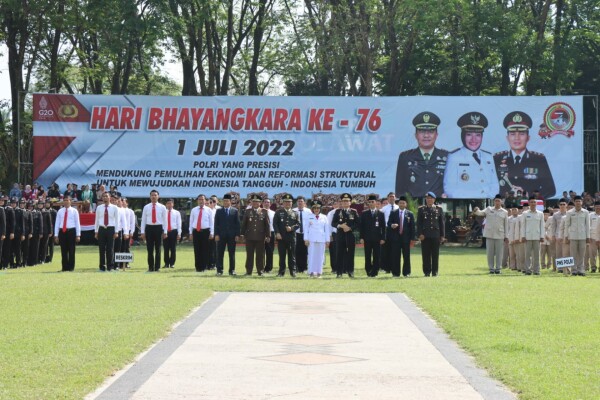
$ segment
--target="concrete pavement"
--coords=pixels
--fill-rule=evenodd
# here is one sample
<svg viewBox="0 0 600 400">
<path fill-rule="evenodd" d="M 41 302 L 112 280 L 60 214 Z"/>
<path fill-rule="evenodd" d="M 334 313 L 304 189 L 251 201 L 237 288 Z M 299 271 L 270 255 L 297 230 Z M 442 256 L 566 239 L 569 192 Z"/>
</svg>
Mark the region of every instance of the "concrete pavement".
<svg viewBox="0 0 600 400">
<path fill-rule="evenodd" d="M 474 399 L 500 400 L 517 398 L 497 382 L 491 379 L 412 303 L 403 294 L 313 293 L 218 293 L 127 369 L 108 381 L 88 398 L 93 399 L 273 399 L 424 399 L 465 400 Z"/>
</svg>

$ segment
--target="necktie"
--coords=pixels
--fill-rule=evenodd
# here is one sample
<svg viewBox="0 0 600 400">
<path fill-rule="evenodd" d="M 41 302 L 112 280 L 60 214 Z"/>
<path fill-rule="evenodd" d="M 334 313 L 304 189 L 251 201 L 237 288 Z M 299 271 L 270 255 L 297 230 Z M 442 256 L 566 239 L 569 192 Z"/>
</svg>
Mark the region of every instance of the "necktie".
<svg viewBox="0 0 600 400">
<path fill-rule="evenodd" d="M 107 227 L 108 225 L 109 220 L 108 215 L 108 206 L 105 206 L 104 219 L 104 226 Z"/>
<path fill-rule="evenodd" d="M 65 208 L 64 219 L 63 221 L 62 232 L 65 233 L 67 229 L 67 224 L 68 212 L 68 208 Z"/>
<path fill-rule="evenodd" d="M 202 216 L 203 212 L 203 208 L 200 208 L 198 220 L 197 225 L 197 231 L 199 231 L 201 230 Z"/>
<path fill-rule="evenodd" d="M 422 156 L 424 156 L 425 161 L 429 161 L 430 157 L 430 154 L 428 153 L 426 153 Z"/>
<path fill-rule="evenodd" d="M 403 232 L 403 212 L 404 211 L 400 210 L 400 227 L 399 230 L 401 235 Z"/>
<path fill-rule="evenodd" d="M 475 160 L 480 166 L 481 162 L 481 161 L 477 153 L 473 152 L 475 153 L 471 153 L 473 154 L 473 157 Z"/>
<path fill-rule="evenodd" d="M 375 213 L 374 211 L 371 211 L 372 217 L 374 217 Z"/>
<path fill-rule="evenodd" d="M 515 158 L 515 165 L 518 165 L 520 163 L 521 157 L 522 156 L 517 155 Z"/>
<path fill-rule="evenodd" d="M 303 231 L 303 225 L 302 210 L 299 210 L 300 227 L 300 232 L 302 235 Z"/>
<path fill-rule="evenodd" d="M 227 208 L 226 211 L 226 215 L 229 216 L 229 208 Z"/>
<path fill-rule="evenodd" d="M 168 231 L 171 231 L 172 230 L 171 219 L 171 210 L 169 210 L 168 215 Z"/>
<path fill-rule="evenodd" d="M 152 206 L 152 222 L 154 225 L 157 221 L 156 220 L 156 206 L 154 203 Z"/>
</svg>

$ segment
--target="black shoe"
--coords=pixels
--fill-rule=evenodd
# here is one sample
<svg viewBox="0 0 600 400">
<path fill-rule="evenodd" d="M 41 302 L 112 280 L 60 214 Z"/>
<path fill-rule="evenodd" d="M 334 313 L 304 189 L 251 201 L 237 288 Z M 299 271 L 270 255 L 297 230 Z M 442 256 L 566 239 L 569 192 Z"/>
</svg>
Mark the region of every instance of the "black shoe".
<svg viewBox="0 0 600 400">
<path fill-rule="evenodd" d="M 495 273 L 496 274 L 501 274 L 501 271 L 500 270 L 496 270 Z"/>
<path fill-rule="evenodd" d="M 352 273 L 348 273 L 348 275 L 350 278 L 354 278 L 354 274 Z"/>
<path fill-rule="evenodd" d="M 584 273 L 580 273 L 577 275 L 582 276 L 586 276 L 586 274 Z"/>
<path fill-rule="evenodd" d="M 423 276 L 427 277 L 430 277 L 430 274 L 426 274 Z"/>
<path fill-rule="evenodd" d="M 407 278 L 411 276 L 410 274 L 405 274 L 407 275 L 403 275 L 403 277 Z"/>
<path fill-rule="evenodd" d="M 232 276 L 236 276 L 237 275 L 235 271 L 229 271 L 229 275 Z"/>
<path fill-rule="evenodd" d="M 283 273 L 279 273 L 278 272 L 277 277 L 284 277 L 284 274 Z"/>
<path fill-rule="evenodd" d="M 432 276 L 432 277 L 436 277 L 439 275 L 437 273 L 433 273 Z"/>
<path fill-rule="evenodd" d="M 224 274 L 222 272 L 218 272 L 217 271 L 216 276 L 221 276 Z"/>
<path fill-rule="evenodd" d="M 490 274 L 495 274 L 495 271 L 494 270 L 490 270 L 489 273 Z"/>
<path fill-rule="evenodd" d="M 264 274 L 262 272 L 258 272 L 258 276 L 262 277 Z"/>
<path fill-rule="evenodd" d="M 336 278 L 342 278 L 342 274 L 338 274 L 337 273 Z"/>
<path fill-rule="evenodd" d="M 253 274 L 249 273 L 245 273 L 244 276 L 250 276 Z"/>
<path fill-rule="evenodd" d="M 531 271 L 527 271 L 526 273 L 525 271 L 525 275 L 532 275 L 532 272 Z"/>
<path fill-rule="evenodd" d="M 291 276 L 295 278 L 297 276 L 296 272 L 291 272 L 291 274 L 290 272 Z"/>
<path fill-rule="evenodd" d="M 540 272 L 535 272 L 532 274 L 536 275 L 540 275 Z"/>
</svg>

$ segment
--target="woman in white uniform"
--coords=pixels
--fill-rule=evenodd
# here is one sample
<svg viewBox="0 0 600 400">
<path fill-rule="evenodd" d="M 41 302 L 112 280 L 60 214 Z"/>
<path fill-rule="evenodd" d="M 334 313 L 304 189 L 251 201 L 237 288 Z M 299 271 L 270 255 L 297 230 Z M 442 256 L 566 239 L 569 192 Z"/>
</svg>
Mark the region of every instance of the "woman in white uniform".
<svg viewBox="0 0 600 400">
<path fill-rule="evenodd" d="M 325 250 L 329 245 L 331 233 L 330 231 L 331 227 L 329 223 L 326 215 L 320 213 L 322 204 L 318 201 L 314 201 L 311 207 L 312 213 L 308 218 L 304 230 L 304 240 L 305 244 L 308 248 L 308 268 L 309 276 L 320 278 L 322 274 L 325 255 Z"/>
</svg>

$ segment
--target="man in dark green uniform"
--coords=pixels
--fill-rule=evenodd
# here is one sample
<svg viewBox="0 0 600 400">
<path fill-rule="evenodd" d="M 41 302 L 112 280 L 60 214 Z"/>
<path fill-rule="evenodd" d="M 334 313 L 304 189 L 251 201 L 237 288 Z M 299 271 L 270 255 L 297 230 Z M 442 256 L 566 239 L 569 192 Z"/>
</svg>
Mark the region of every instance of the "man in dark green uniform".
<svg viewBox="0 0 600 400">
<path fill-rule="evenodd" d="M 441 207 L 435 205 L 436 195 L 432 192 L 428 192 L 426 196 L 426 205 L 419 207 L 417 217 L 417 234 L 421 243 L 422 253 L 423 272 L 426 277 L 438 275 L 439 265 L 439 249 L 440 245 L 444 240 L 445 232 L 443 211 Z"/>
<path fill-rule="evenodd" d="M 414 197 L 424 197 L 427 192 L 430 191 L 441 197 L 443 194 L 443 180 L 448 154 L 447 150 L 436 148 L 435 145 L 438 135 L 437 129 L 440 122 L 439 117 L 431 112 L 422 112 L 413 118 L 412 122 L 416 129 L 415 136 L 418 144 L 417 148 L 405 151 L 400 154 L 397 165 L 396 184 L 396 194 L 401 195 L 408 193 Z"/>
<path fill-rule="evenodd" d="M 554 196 L 556 191 L 554 181 L 546 159 L 544 155 L 527 149 L 527 145 L 530 139 L 529 130 L 532 125 L 532 117 L 521 111 L 513 111 L 504 118 L 504 126 L 507 130 L 507 140 L 511 149 L 493 154 L 500 187 L 500 192 L 503 196 L 508 191 L 522 192 L 530 195 L 537 189 L 544 198 L 550 198 Z"/>
<path fill-rule="evenodd" d="M 276 211 L 273 218 L 274 232 L 278 243 L 279 263 L 279 269 L 278 276 L 282 278 L 285 274 L 286 264 L 286 255 L 287 257 L 287 265 L 292 276 L 296 277 L 296 260 L 295 256 L 296 248 L 296 231 L 300 225 L 298 213 L 292 209 L 293 197 L 289 194 L 282 195 L 283 206 Z"/>
</svg>

